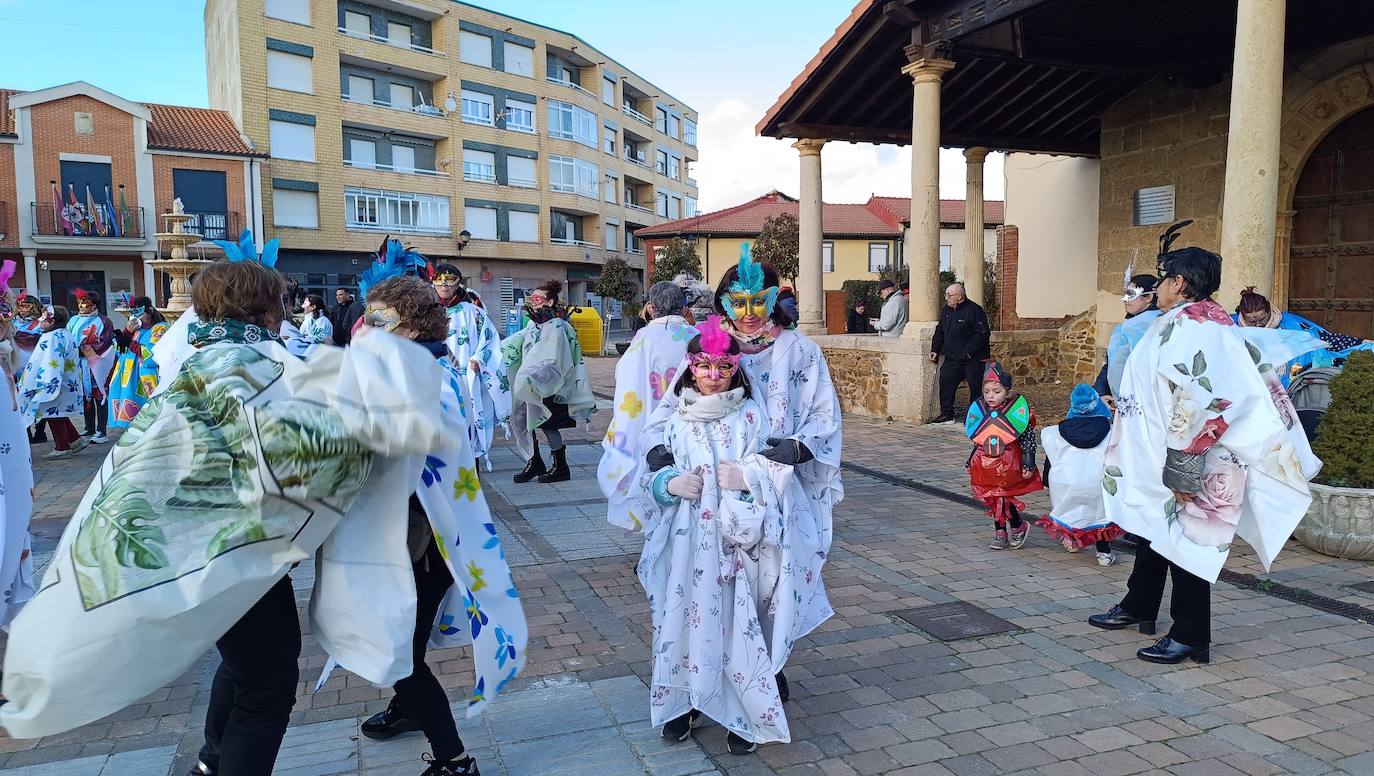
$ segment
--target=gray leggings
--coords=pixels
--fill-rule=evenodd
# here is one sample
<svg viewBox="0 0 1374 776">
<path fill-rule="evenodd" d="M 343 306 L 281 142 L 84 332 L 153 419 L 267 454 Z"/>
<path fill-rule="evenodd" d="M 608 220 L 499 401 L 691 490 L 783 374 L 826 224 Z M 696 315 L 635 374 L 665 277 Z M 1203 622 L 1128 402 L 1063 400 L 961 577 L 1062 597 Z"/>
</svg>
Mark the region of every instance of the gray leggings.
<svg viewBox="0 0 1374 776">
<path fill-rule="evenodd" d="M 544 429 L 543 432 L 551 450 L 557 450 L 562 449 L 564 445 L 560 431 L 553 429 Z"/>
</svg>

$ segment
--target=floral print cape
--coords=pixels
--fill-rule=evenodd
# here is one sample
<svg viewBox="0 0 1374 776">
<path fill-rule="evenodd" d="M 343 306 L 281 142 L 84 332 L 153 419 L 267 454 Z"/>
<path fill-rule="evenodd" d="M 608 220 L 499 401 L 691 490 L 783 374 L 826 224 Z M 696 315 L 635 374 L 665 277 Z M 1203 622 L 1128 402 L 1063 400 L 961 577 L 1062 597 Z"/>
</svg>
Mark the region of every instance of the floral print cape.
<svg viewBox="0 0 1374 776">
<path fill-rule="evenodd" d="M 81 365 L 84 360 L 80 354 L 76 341 L 71 333 L 64 329 L 58 329 L 42 334 L 19 379 L 20 411 L 30 426 L 43 418 L 83 417 L 85 392 Z"/>
<path fill-rule="evenodd" d="M 1237 327 L 1215 301 L 1185 303 L 1155 318 L 1125 363 L 1117 400 L 1117 417 L 1108 440 L 1102 483 L 1107 520 L 1150 541 L 1154 549 L 1189 572 L 1215 582 L 1237 534 L 1253 546 L 1267 569 L 1305 513 L 1311 500 L 1307 482 L 1320 469 L 1274 367 L 1321 345 L 1321 341 L 1301 332 Z M 1165 482 L 1165 465 L 1175 460 L 1200 461 L 1201 485 L 1190 502 L 1181 503 Z"/>
<path fill-rule="evenodd" d="M 498 427 L 504 429 L 506 437 L 510 438 L 511 385 L 502 354 L 501 338 L 491 318 L 484 310 L 469 302 L 462 302 L 448 309 L 449 325 L 447 344 L 453 356 L 453 363 L 460 373 L 474 411 L 469 417 L 474 438 L 474 453 L 479 460 L 486 460 L 490 471 L 488 456 Z M 473 361 L 479 366 L 477 372 L 470 369 Z"/>
<path fill-rule="evenodd" d="M 170 327 L 165 323 L 158 323 L 149 328 L 139 329 L 132 339 L 129 348 L 118 355 L 109 388 L 109 428 L 126 428 L 155 391 L 159 378 L 158 366 L 153 357 L 153 348 Z"/>
</svg>

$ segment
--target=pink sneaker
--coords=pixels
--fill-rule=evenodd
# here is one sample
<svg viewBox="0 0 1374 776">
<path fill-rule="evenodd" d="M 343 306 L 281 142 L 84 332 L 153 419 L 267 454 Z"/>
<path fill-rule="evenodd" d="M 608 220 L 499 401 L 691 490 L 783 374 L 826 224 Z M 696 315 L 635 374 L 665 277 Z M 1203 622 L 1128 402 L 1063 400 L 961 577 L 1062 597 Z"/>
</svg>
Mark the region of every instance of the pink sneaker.
<svg viewBox="0 0 1374 776">
<path fill-rule="evenodd" d="M 1008 534 L 1006 530 L 1000 529 L 995 531 L 995 539 L 989 544 L 989 548 L 995 550 L 1003 550 L 1008 548 L 1009 544 Z"/>
<path fill-rule="evenodd" d="M 1030 527 L 1029 523 L 1023 522 L 1020 528 L 1012 528 L 1010 535 L 1010 546 L 1014 549 L 1019 549 L 1024 545 L 1028 537 Z"/>
</svg>

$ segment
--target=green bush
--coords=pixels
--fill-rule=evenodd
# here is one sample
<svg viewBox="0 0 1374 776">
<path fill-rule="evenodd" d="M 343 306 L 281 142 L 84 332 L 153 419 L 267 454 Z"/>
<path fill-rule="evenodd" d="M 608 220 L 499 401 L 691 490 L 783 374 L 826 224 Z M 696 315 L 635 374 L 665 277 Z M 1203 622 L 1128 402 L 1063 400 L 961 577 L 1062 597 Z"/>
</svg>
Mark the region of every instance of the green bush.
<svg viewBox="0 0 1374 776">
<path fill-rule="evenodd" d="M 1374 488 L 1374 438 L 1369 434 L 1374 425 L 1374 353 L 1359 351 L 1350 354 L 1343 371 L 1331 381 L 1331 404 L 1319 427 L 1312 451 L 1323 461 L 1323 468 L 1317 480 L 1323 484 L 1339 487 Z"/>
<path fill-rule="evenodd" d="M 868 280 L 847 280 L 842 283 L 842 289 L 845 295 L 846 314 L 854 308 L 860 300 L 866 304 L 866 316 L 872 318 L 879 317 L 881 306 L 881 300 L 878 294 L 878 281 Z"/>
</svg>

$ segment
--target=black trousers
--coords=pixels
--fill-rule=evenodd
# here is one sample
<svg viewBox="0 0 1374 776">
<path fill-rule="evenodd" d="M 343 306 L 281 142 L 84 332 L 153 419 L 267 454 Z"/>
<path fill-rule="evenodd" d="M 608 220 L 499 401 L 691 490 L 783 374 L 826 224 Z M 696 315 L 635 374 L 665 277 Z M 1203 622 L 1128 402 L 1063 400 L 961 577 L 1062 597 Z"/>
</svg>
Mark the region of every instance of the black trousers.
<svg viewBox="0 0 1374 776">
<path fill-rule="evenodd" d="M 441 762 L 459 757 L 465 750 L 458 733 L 446 692 L 425 662 L 427 646 L 434 622 L 445 595 L 453 583 L 453 578 L 432 537 L 425 553 L 413 566 L 417 595 L 417 615 L 413 639 L 413 674 L 395 684 L 396 701 L 407 717 L 418 722 L 430 744 L 434 758 Z"/>
<path fill-rule="evenodd" d="M 91 399 L 86 402 L 84 409 L 85 429 L 84 434 L 88 435 L 98 432 L 103 434 L 107 431 L 108 417 L 108 397 L 104 396 L 98 401 Z"/>
<path fill-rule="evenodd" d="M 1153 550 L 1148 541 L 1143 540 L 1138 544 L 1134 565 L 1128 581 L 1128 592 L 1119 606 L 1133 616 L 1155 619 L 1161 604 L 1166 577 L 1172 573 L 1173 583 L 1170 613 L 1173 623 L 1168 635 L 1173 640 L 1192 647 L 1202 647 L 1210 644 L 1210 583 L 1175 565 Z"/>
<path fill-rule="evenodd" d="M 199 758 L 218 776 L 271 776 L 295 700 L 299 675 L 297 662 L 301 649 L 301 632 L 290 577 L 284 577 L 257 602 L 216 644 L 222 660 L 213 682 L 205 726 L 205 744 Z"/>
<path fill-rule="evenodd" d="M 981 384 L 984 367 L 983 361 L 976 359 L 956 359 L 950 356 L 944 356 L 940 364 L 938 378 L 941 412 L 943 416 L 953 416 L 956 392 L 960 383 L 966 381 L 970 391 L 970 406 L 981 394 Z"/>
</svg>

